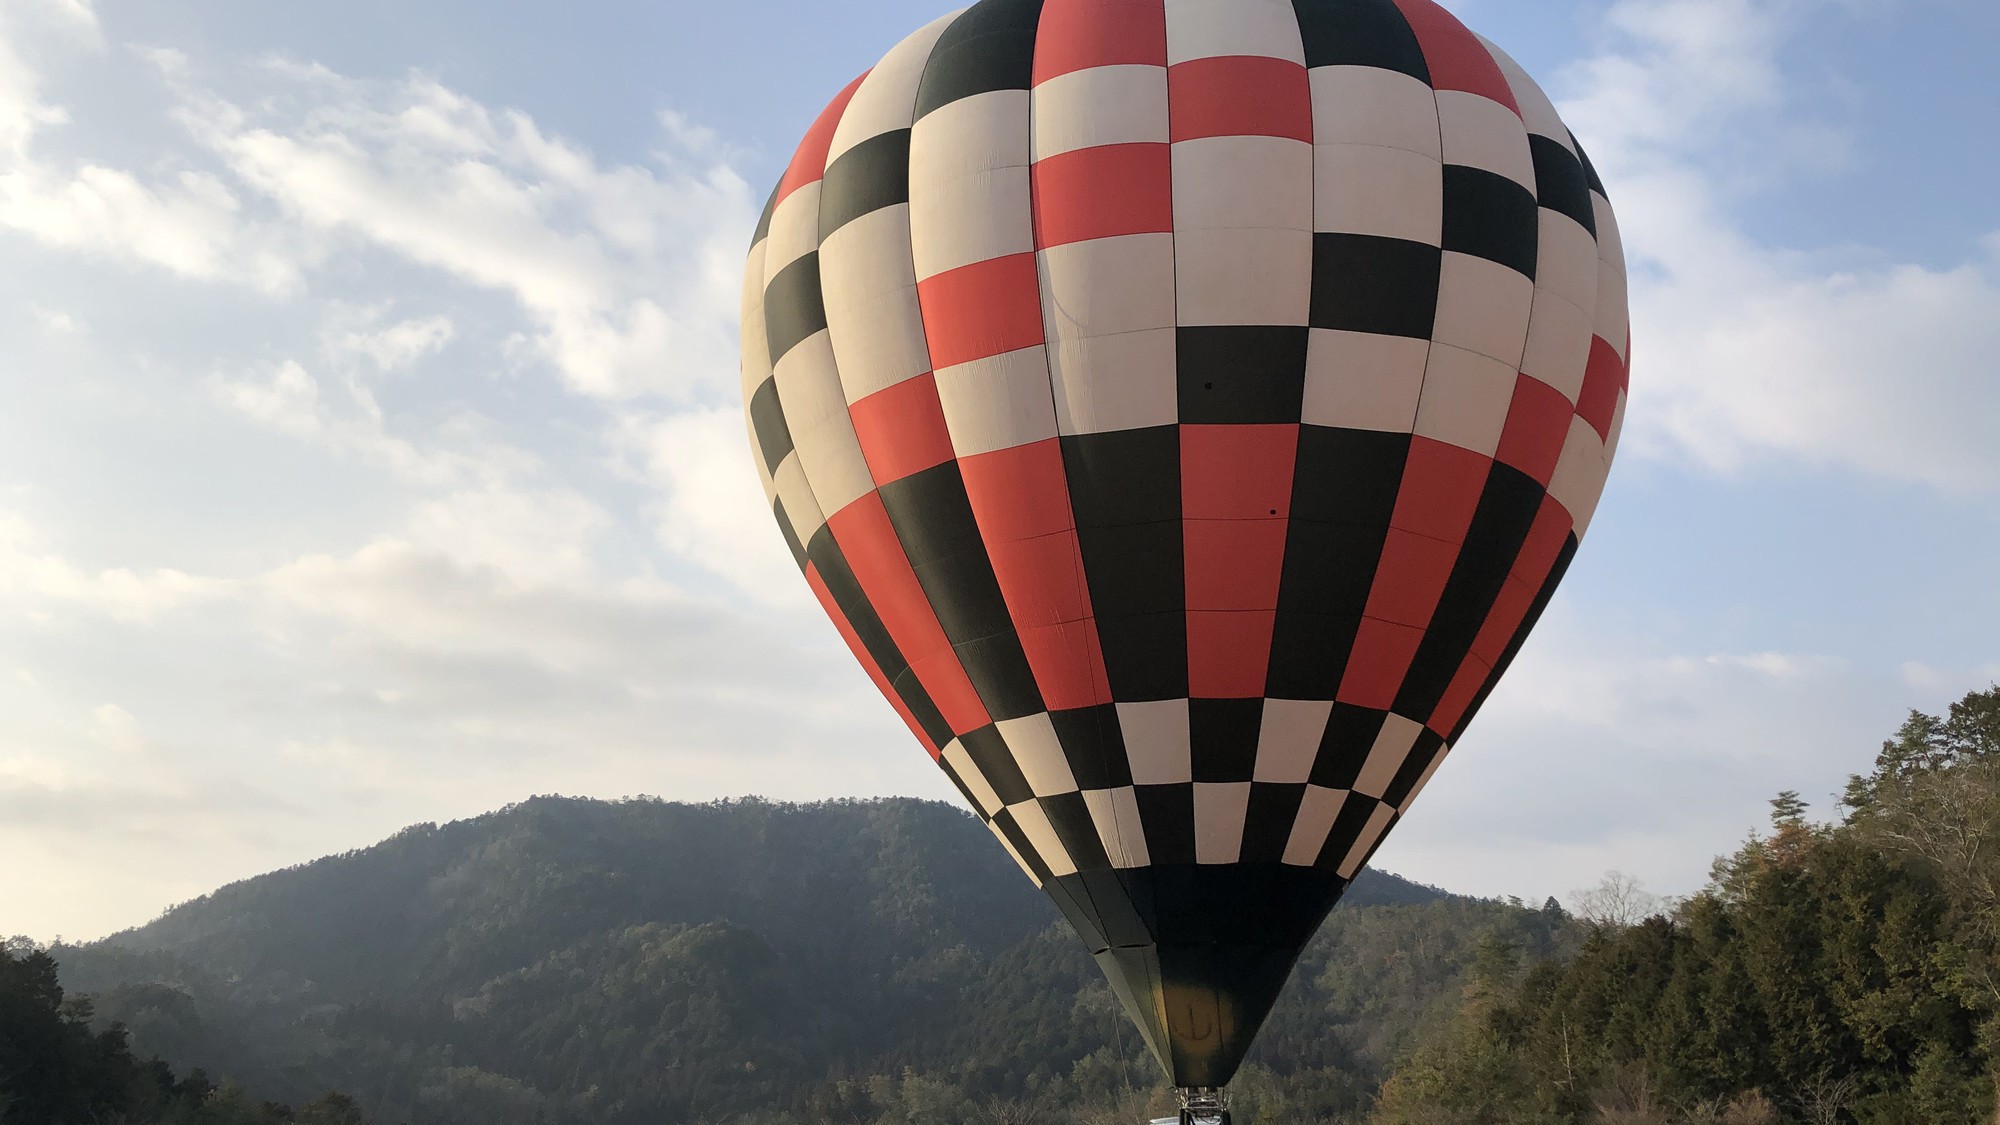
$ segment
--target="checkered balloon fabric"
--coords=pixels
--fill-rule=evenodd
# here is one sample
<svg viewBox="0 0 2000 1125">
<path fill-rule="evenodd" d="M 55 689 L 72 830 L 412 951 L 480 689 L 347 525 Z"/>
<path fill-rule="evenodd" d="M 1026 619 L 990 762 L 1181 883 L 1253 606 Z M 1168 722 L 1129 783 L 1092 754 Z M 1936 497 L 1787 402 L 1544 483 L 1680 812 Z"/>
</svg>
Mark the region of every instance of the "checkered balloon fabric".
<svg viewBox="0 0 2000 1125">
<path fill-rule="evenodd" d="M 1421 790 L 1512 658 L 1569 564 L 1603 487 L 1625 407 L 1629 346 L 1622 251 L 1602 183 L 1547 98 L 1514 62 L 1429 0 L 985 0 L 916 31 L 838 95 L 812 125 L 771 198 L 749 255 L 743 299 L 743 380 L 751 435 L 772 509 L 811 588 L 873 681 L 1007 849 L 1081 932 L 1176 1085 L 1222 1085 L 1235 1069 L 1306 939 Z"/>
</svg>

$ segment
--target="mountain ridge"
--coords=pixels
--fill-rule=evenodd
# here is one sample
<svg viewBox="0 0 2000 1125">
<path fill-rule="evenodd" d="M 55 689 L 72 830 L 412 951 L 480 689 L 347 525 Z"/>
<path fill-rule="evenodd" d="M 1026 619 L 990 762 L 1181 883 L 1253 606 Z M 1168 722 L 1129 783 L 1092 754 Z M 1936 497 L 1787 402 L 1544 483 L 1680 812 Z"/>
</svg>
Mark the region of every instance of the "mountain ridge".
<svg viewBox="0 0 2000 1125">
<path fill-rule="evenodd" d="M 645 797 L 613 802 L 543 795 L 464 821 L 413 825 L 373 845 L 232 883 L 96 943 L 60 950 L 66 986 L 97 995 L 100 1019 L 127 1023 L 136 1048 L 233 1075 L 270 1096 L 301 1099 L 333 1087 L 351 1092 L 381 1121 L 638 1121 L 698 1113 L 711 1120 L 870 1118 L 910 1082 L 931 1083 L 967 1104 L 1151 1090 L 1157 1075 L 1080 944 L 973 817 L 945 803 L 900 798 L 785 804 L 750 798 L 691 805 Z M 1462 897 L 1367 871 L 1306 955 L 1252 1067 L 1278 1085 L 1311 1079 L 1329 1110 L 1362 1103 L 1403 1039 L 1445 1016 L 1479 928 L 1525 925 L 1527 946 L 1549 940 L 1534 911 Z M 1403 939 L 1413 927 L 1431 932 L 1435 956 L 1413 975 Z"/>
</svg>

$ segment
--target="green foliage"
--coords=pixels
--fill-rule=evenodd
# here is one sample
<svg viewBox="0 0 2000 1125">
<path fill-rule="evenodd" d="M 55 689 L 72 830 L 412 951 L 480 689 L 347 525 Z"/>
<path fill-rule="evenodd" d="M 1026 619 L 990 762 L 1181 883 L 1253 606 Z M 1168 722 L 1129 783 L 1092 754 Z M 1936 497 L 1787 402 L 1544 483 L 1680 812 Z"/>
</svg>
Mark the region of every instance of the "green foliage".
<svg viewBox="0 0 2000 1125">
<path fill-rule="evenodd" d="M 114 1022 L 101 1031 L 91 1028 L 94 1006 L 87 997 L 65 997 L 53 955 L 22 937 L 0 943 L 0 1121 L 13 1125 L 66 1125 L 89 1122 L 117 1122 L 123 1125 L 369 1125 L 353 1100 L 334 1092 L 295 1111 L 279 1104 L 254 1102 L 232 1083 L 216 1088 L 199 1068 L 178 1081 L 164 1062 L 136 1060 L 128 1048 L 124 1026 Z"/>
<path fill-rule="evenodd" d="M 695 1122 L 1051 1125 L 1142 1120 L 1168 1110 L 1157 1067 L 1080 944 L 974 819 L 944 804 L 902 800 L 786 805 L 750 800 L 701 805 L 538 798 L 476 820 L 411 828 L 377 846 L 226 887 L 107 942 L 62 951 L 67 981 L 99 997 L 98 1018 L 123 1020 L 140 1046 L 184 1066 L 197 1062 L 297 1102 L 340 1088 L 377 1119 L 441 1125 Z M 1366 871 L 1309 949 L 1240 1082 L 1239 1121 L 1306 1125 L 1364 1112 L 1394 1056 L 1424 1030 L 1448 1021 L 1488 932 L 1523 959 L 1554 953 L 1568 921 L 1557 912 L 1465 899 Z"/>
<path fill-rule="evenodd" d="M 2000 868 L 2000 689 L 1969 695 L 1942 718 L 1915 714 L 1883 749 L 1874 773 L 1850 783 L 1842 822 L 1815 827 L 1796 792 L 1772 801 L 1772 830 L 1716 863 L 1708 890 L 1636 925 L 1590 924 L 1574 952 L 1544 960 L 1509 982 L 1504 956 L 1482 949 L 1467 994 L 1449 1023 L 1406 1054 L 1382 1089 L 1377 1122 L 1553 1123 L 1798 1122 L 1820 1125 L 1965 1125 L 1992 1120 L 2000 991 L 1994 987 Z"/>
</svg>

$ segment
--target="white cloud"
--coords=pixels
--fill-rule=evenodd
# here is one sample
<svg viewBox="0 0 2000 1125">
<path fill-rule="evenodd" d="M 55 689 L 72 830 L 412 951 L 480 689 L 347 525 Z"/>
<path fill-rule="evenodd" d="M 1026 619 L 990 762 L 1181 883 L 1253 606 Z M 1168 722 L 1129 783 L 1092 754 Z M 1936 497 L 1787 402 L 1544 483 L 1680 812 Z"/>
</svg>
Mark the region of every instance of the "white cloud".
<svg viewBox="0 0 2000 1125">
<path fill-rule="evenodd" d="M 329 326 L 325 347 L 332 357 L 365 360 L 381 373 L 403 372 L 426 357 L 442 351 L 457 335 L 450 318 L 440 315 L 404 319 L 385 327 L 376 327 L 382 310 L 373 308 L 359 311 L 358 315 L 340 317 L 341 323 Z"/>
<path fill-rule="evenodd" d="M 661 415 L 626 413 L 614 433 L 614 441 L 635 464 L 637 472 L 657 486 L 661 498 L 652 511 L 656 538 L 665 549 L 727 579 L 758 600 L 802 607 L 810 601 L 758 482 L 740 406 L 731 406 Z"/>
<path fill-rule="evenodd" d="M 118 704 L 106 703 L 94 710 L 89 732 L 94 742 L 118 754 L 128 756 L 144 753 L 147 748 L 147 744 L 136 718 Z"/>
<path fill-rule="evenodd" d="M 1766 823 L 1768 798 L 1784 789 L 1798 790 L 1823 813 L 1830 813 L 1848 774 L 1867 769 L 1880 742 L 1902 720 L 1908 696 L 1899 674 L 1811 653 L 1679 653 L 1662 650 L 1648 637 L 1597 630 L 1561 595 L 1514 667 L 1378 857 L 1378 864 L 1417 877 L 1443 881 L 1455 889 L 1536 898 L 1591 884 L 1606 868 L 1628 872 L 1663 894 L 1688 894 L 1704 882 L 1710 857 L 1731 851 L 1747 832 Z"/>
<path fill-rule="evenodd" d="M 356 240 L 515 298 L 535 327 L 521 338 L 525 356 L 548 361 L 580 392 L 612 398 L 659 394 L 675 400 L 716 395 L 733 385 L 735 300 L 741 244 L 755 214 L 748 188 L 696 130 L 674 128 L 660 166 L 607 165 L 560 138 L 548 136 L 524 113 L 494 111 L 427 78 L 371 85 L 312 71 L 302 76 L 301 93 L 323 99 L 297 119 L 265 120 L 234 104 L 184 86 L 180 120 L 244 182 L 309 231 Z"/>
<path fill-rule="evenodd" d="M 63 607 L 72 607 L 125 623 L 145 623 L 173 610 L 230 595 L 231 583 L 163 567 L 143 572 L 121 567 L 94 569 L 83 568 L 51 551 L 46 536 L 17 514 L 0 511 L 0 612 L 39 621 L 57 620 Z"/>
<path fill-rule="evenodd" d="M 219 403 L 259 426 L 386 469 L 414 485 L 448 487 L 470 482 L 495 484 L 534 474 L 542 466 L 537 455 L 495 437 L 486 417 L 463 410 L 414 439 L 390 433 L 388 419 L 372 391 L 355 377 L 338 381 L 332 394 L 327 393 L 320 379 L 294 359 L 285 359 L 259 372 L 209 378 L 209 390 Z"/>
<path fill-rule="evenodd" d="M 85 323 L 75 315 L 66 311 L 47 308 L 39 304 L 30 304 L 30 311 L 38 323 L 47 331 L 53 334 L 68 336 L 81 335 L 85 330 Z"/>
<path fill-rule="evenodd" d="M 1686 457 L 1717 471 L 1737 471 L 1775 460 L 1849 469 L 1971 493 L 2000 485 L 2000 443 L 1992 442 L 1987 420 L 2000 415 L 2000 383 L 1990 377 L 1990 358 L 2000 346 L 2000 241 L 1947 270 L 1908 264 L 1829 269 L 1830 257 L 1763 247 L 1730 213 L 1747 193 L 1824 171 L 1844 160 L 1849 146 L 1842 132 L 1808 116 L 1802 84 L 1782 67 L 1782 50 L 1808 20 L 1832 18 L 1842 6 L 1834 0 L 1621 0 L 1605 17 L 1608 50 L 1568 74 L 1564 116 L 1589 149 L 1613 194 L 1633 275 L 1634 335 L 1631 448 L 1656 456 Z"/>
</svg>

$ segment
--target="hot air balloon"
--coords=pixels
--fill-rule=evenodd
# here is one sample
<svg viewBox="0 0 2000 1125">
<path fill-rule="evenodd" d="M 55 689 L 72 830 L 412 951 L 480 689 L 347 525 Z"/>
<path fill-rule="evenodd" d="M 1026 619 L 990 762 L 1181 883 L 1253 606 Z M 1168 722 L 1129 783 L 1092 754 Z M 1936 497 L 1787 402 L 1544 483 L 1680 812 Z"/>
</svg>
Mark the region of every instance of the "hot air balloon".
<svg viewBox="0 0 2000 1125">
<path fill-rule="evenodd" d="M 835 97 L 806 133 L 765 210 L 748 257 L 743 304 L 743 383 L 750 434 L 774 516 L 811 589 L 874 683 L 1005 848 L 1078 931 L 1183 1099 L 1183 1120 L 1226 1121 L 1224 1091 L 1305 943 L 1456 742 L 1550 599 L 1601 494 L 1624 411 L 1629 341 L 1622 251 L 1602 183 L 1548 98 L 1511 59 L 1430 0 L 983 0 L 915 31 Z"/>
</svg>

